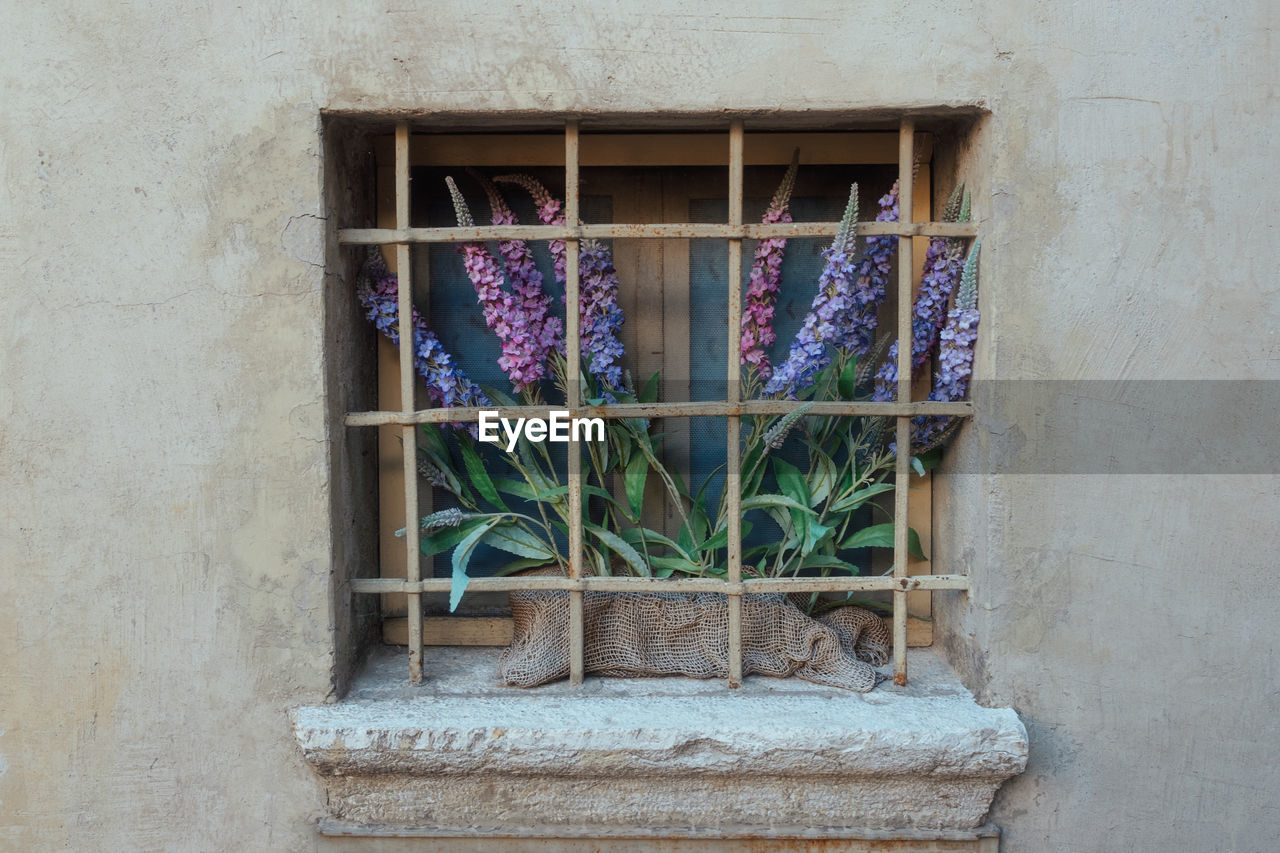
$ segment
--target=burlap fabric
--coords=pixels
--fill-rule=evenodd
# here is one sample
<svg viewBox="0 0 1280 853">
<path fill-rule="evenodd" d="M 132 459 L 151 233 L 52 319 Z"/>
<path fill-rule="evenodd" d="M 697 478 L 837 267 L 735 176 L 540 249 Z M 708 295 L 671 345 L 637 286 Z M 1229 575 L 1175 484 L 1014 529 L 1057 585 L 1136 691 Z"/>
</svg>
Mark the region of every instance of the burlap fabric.
<svg viewBox="0 0 1280 853">
<path fill-rule="evenodd" d="M 584 594 L 584 667 L 587 672 L 617 677 L 687 676 L 697 678 L 728 678 L 728 608 L 726 596 L 710 593 L 632 593 L 588 592 Z M 891 638 L 880 618 L 860 607 L 840 607 L 815 620 L 781 594 L 744 595 L 742 600 L 743 675 L 796 676 L 815 683 L 864 692 L 871 690 L 881 678 L 873 667 L 888 662 Z M 498 674 L 504 684 L 529 688 L 569 676 L 569 593 L 564 591 L 515 591 L 510 594 L 514 623 L 514 642 L 501 655 Z"/>
</svg>

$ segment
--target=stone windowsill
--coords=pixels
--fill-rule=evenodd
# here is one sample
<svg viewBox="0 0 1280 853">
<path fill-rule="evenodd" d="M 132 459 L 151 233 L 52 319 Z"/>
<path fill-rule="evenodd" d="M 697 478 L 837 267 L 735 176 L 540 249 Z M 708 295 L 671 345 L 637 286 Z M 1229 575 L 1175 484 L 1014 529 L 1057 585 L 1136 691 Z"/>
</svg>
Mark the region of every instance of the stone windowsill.
<svg viewBox="0 0 1280 853">
<path fill-rule="evenodd" d="M 339 834 L 462 835 L 493 833 L 534 836 L 835 837 L 976 837 L 997 787 L 1027 764 L 1027 735 L 1013 710 L 981 708 L 936 653 L 927 649 L 909 651 L 910 685 L 901 689 L 888 681 L 864 695 L 793 680 L 750 676 L 739 690 L 728 690 L 723 682 L 686 679 L 589 679 L 579 688 L 563 682 L 531 690 L 499 687 L 495 677 L 498 649 L 433 648 L 426 657 L 429 679 L 417 688 L 407 685 L 404 649 L 379 649 L 343 702 L 294 709 L 292 716 L 299 747 L 326 784 L 330 814 L 321 829 Z"/>
</svg>

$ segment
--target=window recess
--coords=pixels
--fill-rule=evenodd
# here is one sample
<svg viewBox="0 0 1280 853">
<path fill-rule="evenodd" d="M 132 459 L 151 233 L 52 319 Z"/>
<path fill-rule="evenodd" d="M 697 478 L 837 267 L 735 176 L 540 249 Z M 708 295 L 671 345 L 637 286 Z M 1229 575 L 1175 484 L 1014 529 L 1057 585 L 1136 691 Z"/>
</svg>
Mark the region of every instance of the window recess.
<svg viewBox="0 0 1280 853">
<path fill-rule="evenodd" d="M 378 245 L 398 278 L 401 314 L 416 304 L 455 355 L 463 355 L 464 343 L 450 347 L 444 331 L 474 297 L 452 245 L 459 242 L 506 239 L 568 241 L 567 295 L 572 305 L 579 287 L 576 258 L 584 239 L 611 240 L 626 322 L 622 335 L 636 383 L 660 369 L 665 382 L 655 403 L 590 406 L 571 387 L 564 405 L 573 416 L 664 419 L 664 450 L 691 474 L 721 465 L 737 471 L 742 417 L 789 412 L 800 404 L 783 400 L 740 400 L 739 325 L 742 310 L 744 241 L 787 236 L 787 262 L 819 270 L 818 252 L 835 233 L 850 181 L 861 184 L 864 212 L 897 179 L 903 222 L 859 221 L 858 236 L 898 235 L 896 275 L 880 314 L 882 335 L 910 340 L 912 295 L 929 236 L 973 237 L 974 224 L 930 221 L 932 138 L 904 119 L 896 131 L 799 133 L 748 129 L 737 119 L 701 133 L 613 133 L 570 120 L 553 133 L 413 133 L 407 122 L 376 142 L 377 227 L 340 229 L 339 240 L 345 246 Z M 917 528 L 927 553 L 930 510 L 929 477 L 913 477 L 905 454 L 897 460 L 896 481 L 911 485 L 891 493 L 895 541 L 891 558 L 860 577 L 743 578 L 740 497 L 728 478 L 728 557 L 725 578 L 676 580 L 588 576 L 580 556 L 581 522 L 569 524 L 569 577 L 473 577 L 468 589 L 470 615 L 440 615 L 450 587 L 447 561 L 420 557 L 417 519 L 433 509 L 433 495 L 417 475 L 417 424 L 477 420 L 479 409 L 429 409 L 414 370 L 410 335 L 397 347 L 379 337 L 378 410 L 347 413 L 347 428 L 379 430 L 380 578 L 352 580 L 353 592 L 383 595 L 385 641 L 408 644 L 410 680 L 421 680 L 433 644 L 501 645 L 510 640 L 510 621 L 499 614 L 505 590 L 566 589 L 571 597 L 571 682 L 582 682 L 582 594 L 586 590 L 716 592 L 729 597 L 730 685 L 741 683 L 740 596 L 758 592 L 848 592 L 886 596 L 892 607 L 895 681 L 906 684 L 906 647 L 930 643 L 929 591 L 968 588 L 968 578 L 908 556 L 907 525 Z M 469 166 L 493 174 L 530 172 L 566 202 L 566 226 L 539 225 L 515 190 L 507 195 L 522 224 L 490 227 L 482 194 L 462 171 Z M 826 402 L 815 404 L 812 414 L 892 416 L 899 446 L 906 446 L 912 415 L 970 415 L 971 404 L 924 402 L 930 377 L 910 369 L 909 346 L 899 359 L 898 403 Z M 760 225 L 760 213 L 797 147 L 801 164 L 790 223 Z M 777 334 L 782 352 L 813 295 L 816 272 L 801 276 L 779 304 Z M 476 215 L 477 227 L 455 228 L 443 182 L 445 173 L 460 181 Z M 582 447 L 571 441 L 565 459 L 572 519 L 580 519 Z M 570 376 L 578 370 L 577 311 L 565 314 Z M 660 494 L 646 495 L 645 512 L 658 528 L 673 514 Z M 472 379 L 497 383 L 468 361 Z"/>
</svg>

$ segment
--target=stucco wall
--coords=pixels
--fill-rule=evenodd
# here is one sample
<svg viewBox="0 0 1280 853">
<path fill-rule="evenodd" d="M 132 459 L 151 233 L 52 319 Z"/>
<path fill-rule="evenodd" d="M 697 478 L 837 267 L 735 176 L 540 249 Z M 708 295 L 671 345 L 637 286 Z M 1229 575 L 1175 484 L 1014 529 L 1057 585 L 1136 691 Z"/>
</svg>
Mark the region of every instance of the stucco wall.
<svg viewBox="0 0 1280 853">
<path fill-rule="evenodd" d="M 325 354 L 347 352 L 325 316 L 328 213 L 320 111 L 790 111 L 981 105 L 991 111 L 948 169 L 969 179 L 985 240 L 980 375 L 1005 378 L 1278 378 L 1274 138 L 1277 131 L 1271 3 L 1013 3 L 790 4 L 646 2 L 488 4 L 259 3 L 235 10 L 164 1 L 148 4 L 6 4 L 0 120 L 0 253 L 4 377 L 0 387 L 0 638 L 0 847 L 7 849 L 340 849 L 313 834 L 322 794 L 293 743 L 285 709 L 325 698 L 335 683 L 334 625 L 360 619 L 330 598 L 330 576 L 352 556 L 332 517 L 333 463 L 351 451 L 332 416 L 358 389 L 327 381 Z M 1280 502 L 1273 459 L 1254 477 L 954 475 L 939 479 L 935 557 L 974 574 L 974 597 L 939 601 L 940 634 L 981 699 L 1018 708 L 1032 733 L 1032 767 L 997 800 L 1007 850 L 1267 850 L 1279 829 L 1275 592 L 1267 585 Z M 969 427 L 955 458 L 977 468 L 1007 427 L 999 400 L 984 422 Z"/>
</svg>

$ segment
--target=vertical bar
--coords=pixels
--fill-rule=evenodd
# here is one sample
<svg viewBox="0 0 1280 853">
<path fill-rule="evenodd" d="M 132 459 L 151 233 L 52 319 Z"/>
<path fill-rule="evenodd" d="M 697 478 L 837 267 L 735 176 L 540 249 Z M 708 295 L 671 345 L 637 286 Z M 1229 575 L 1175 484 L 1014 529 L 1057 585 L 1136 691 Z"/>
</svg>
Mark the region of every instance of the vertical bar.
<svg viewBox="0 0 1280 853">
<path fill-rule="evenodd" d="M 415 376 L 412 313 L 412 278 L 409 244 L 397 244 L 398 311 L 401 405 L 404 412 L 413 412 Z M 404 426 L 402 432 L 405 502 L 406 579 L 411 583 L 420 580 L 417 474 L 417 450 L 415 426 Z M 396 229 L 409 228 L 409 128 L 403 121 L 395 127 L 395 181 Z M 423 674 L 422 612 L 420 591 L 407 592 L 409 674 L 411 683 L 420 683 Z"/>
<path fill-rule="evenodd" d="M 580 404 L 580 345 L 579 239 L 566 240 L 566 326 L 567 404 L 573 418 Z M 582 506 L 581 455 L 579 443 L 572 432 L 568 450 L 568 470 L 570 578 L 582 578 Z M 579 134 L 577 120 L 568 120 L 565 127 L 565 179 L 566 223 L 571 229 L 580 225 L 579 202 Z M 570 682 L 576 685 L 582 683 L 584 674 L 584 633 L 583 590 L 570 590 L 570 617 L 569 630 L 570 658 Z"/>
<path fill-rule="evenodd" d="M 741 499 L 740 476 L 740 418 L 734 414 L 726 418 L 727 441 L 726 487 L 728 500 L 728 556 L 727 579 L 730 584 L 741 583 Z M 740 384 L 742 285 L 742 239 L 729 239 L 728 300 L 728 356 L 726 398 L 729 403 L 738 402 L 740 395 Z M 728 217 L 730 225 L 741 225 L 743 217 L 743 164 L 744 128 L 742 120 L 732 120 L 730 129 Z M 734 688 L 741 686 L 743 673 L 742 626 L 742 600 L 739 591 L 728 595 L 728 637 L 729 687 Z"/>
<path fill-rule="evenodd" d="M 908 577 L 908 508 L 910 465 L 910 417 L 899 415 L 896 419 L 896 445 L 898 449 L 895 474 L 894 557 L 893 575 L 896 580 Z M 911 239 L 899 237 L 898 242 L 898 377 L 897 398 L 899 402 L 910 402 L 912 332 L 911 325 L 913 256 Z M 910 119 L 903 119 L 900 125 L 898 164 L 899 168 L 899 217 L 914 220 L 913 203 L 914 122 Z M 907 684 L 906 646 L 907 610 L 907 592 L 896 588 L 893 594 L 894 683 L 901 686 Z"/>
</svg>

